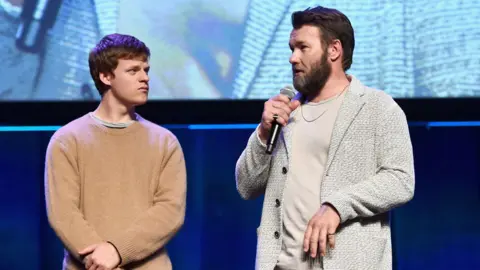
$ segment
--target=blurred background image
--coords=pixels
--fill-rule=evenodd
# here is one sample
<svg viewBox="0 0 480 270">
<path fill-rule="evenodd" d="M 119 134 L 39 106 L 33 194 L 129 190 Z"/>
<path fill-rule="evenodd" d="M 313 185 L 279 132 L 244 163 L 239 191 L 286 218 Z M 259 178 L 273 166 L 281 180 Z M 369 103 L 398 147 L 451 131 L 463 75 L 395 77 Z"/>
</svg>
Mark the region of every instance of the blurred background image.
<svg viewBox="0 0 480 270">
<path fill-rule="evenodd" d="M 98 100 L 99 96 L 91 81 L 88 69 L 88 52 L 104 35 L 115 32 L 133 35 L 145 42 L 151 49 L 151 99 L 165 100 L 216 99 L 266 99 L 278 92 L 279 87 L 291 83 L 291 70 L 288 60 L 290 53 L 288 42 L 291 29 L 290 16 L 292 12 L 320 4 L 339 9 L 349 17 L 354 27 L 356 43 L 351 72 L 367 85 L 381 89 L 398 98 L 453 97 L 472 97 L 480 95 L 480 64 L 480 28 L 477 24 L 480 19 L 480 5 L 478 1 L 380 0 L 339 1 L 243 0 L 230 1 L 212 0 L 180 0 L 164 1 L 142 0 L 0 0 L 0 59 L 6 72 L 0 73 L 0 100 L 24 100 L 39 101 Z"/>
</svg>

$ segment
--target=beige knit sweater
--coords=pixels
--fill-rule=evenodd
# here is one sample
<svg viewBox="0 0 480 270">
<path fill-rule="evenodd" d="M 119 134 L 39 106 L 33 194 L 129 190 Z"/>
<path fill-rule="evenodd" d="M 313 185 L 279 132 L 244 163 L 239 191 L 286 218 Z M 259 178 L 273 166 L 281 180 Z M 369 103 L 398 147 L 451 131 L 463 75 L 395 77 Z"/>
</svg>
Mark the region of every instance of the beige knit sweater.
<svg viewBox="0 0 480 270">
<path fill-rule="evenodd" d="M 164 247 L 184 223 L 186 196 L 186 173 L 184 157 L 180 144 L 171 132 L 140 117 L 131 125 L 123 129 L 107 128 L 86 115 L 61 128 L 53 135 L 47 149 L 45 172 L 45 190 L 48 218 L 52 227 L 66 248 L 64 269 L 84 269 L 78 252 L 87 246 L 109 240 L 117 248 L 121 258 L 121 267 L 127 269 L 172 269 L 171 263 Z"/>
</svg>

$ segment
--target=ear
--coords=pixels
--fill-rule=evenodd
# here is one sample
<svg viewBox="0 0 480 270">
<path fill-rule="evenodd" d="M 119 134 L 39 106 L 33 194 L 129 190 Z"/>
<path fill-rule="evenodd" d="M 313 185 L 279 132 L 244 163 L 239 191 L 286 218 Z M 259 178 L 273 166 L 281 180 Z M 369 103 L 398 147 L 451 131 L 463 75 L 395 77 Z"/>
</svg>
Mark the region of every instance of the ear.
<svg viewBox="0 0 480 270">
<path fill-rule="evenodd" d="M 334 39 L 331 43 L 328 48 L 328 55 L 330 59 L 332 62 L 336 61 L 341 58 L 342 52 L 343 52 L 343 48 L 340 40 L 336 39 Z"/>
<path fill-rule="evenodd" d="M 104 73 L 100 72 L 99 74 L 99 78 L 102 82 L 104 84 L 108 86 L 111 86 L 111 81 L 113 77 L 110 73 Z"/>
</svg>

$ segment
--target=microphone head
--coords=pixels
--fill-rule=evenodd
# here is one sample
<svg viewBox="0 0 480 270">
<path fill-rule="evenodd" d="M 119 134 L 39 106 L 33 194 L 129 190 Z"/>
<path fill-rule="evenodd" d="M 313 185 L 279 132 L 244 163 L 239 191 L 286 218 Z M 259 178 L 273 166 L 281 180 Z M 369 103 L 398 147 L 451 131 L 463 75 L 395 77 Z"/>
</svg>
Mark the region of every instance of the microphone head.
<svg viewBox="0 0 480 270">
<path fill-rule="evenodd" d="M 286 95 L 290 100 L 296 95 L 294 88 L 290 85 L 288 85 L 284 86 L 280 91 L 280 94 Z"/>
</svg>

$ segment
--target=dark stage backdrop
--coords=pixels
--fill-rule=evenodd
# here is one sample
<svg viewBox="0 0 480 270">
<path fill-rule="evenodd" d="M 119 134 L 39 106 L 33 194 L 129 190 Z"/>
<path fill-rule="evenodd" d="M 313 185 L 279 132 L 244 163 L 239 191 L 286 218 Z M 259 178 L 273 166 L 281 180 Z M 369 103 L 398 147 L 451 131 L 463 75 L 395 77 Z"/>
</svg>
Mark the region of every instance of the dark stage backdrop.
<svg viewBox="0 0 480 270">
<path fill-rule="evenodd" d="M 393 212 L 394 269 L 480 269 L 480 139 L 480 127 L 430 127 L 411 125 L 411 135 L 414 147 L 416 170 L 416 192 L 414 198 L 409 204 Z M 234 270 L 254 269 L 256 238 L 255 230 L 258 225 L 263 197 L 253 201 L 243 201 L 235 190 L 234 166 L 252 130 L 251 125 L 240 129 L 218 129 L 212 126 L 201 129 L 193 129 L 186 126 L 178 126 L 171 129 L 178 137 L 185 152 L 188 174 L 187 216 L 184 227 L 168 246 L 175 269 L 217 269 Z M 0 269 L 60 269 L 62 257 L 62 246 L 48 225 L 45 210 L 43 183 L 44 154 L 52 131 L 8 132 L 4 130 L 0 136 Z"/>
</svg>

